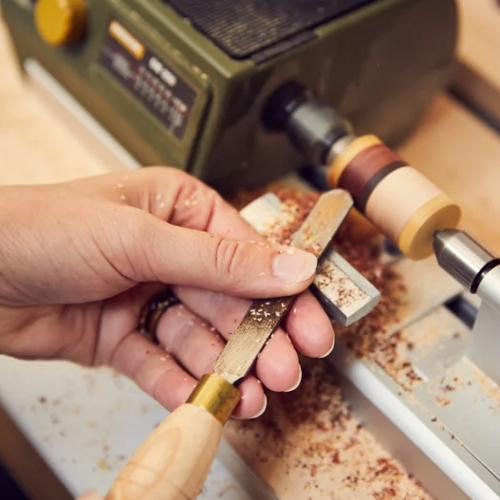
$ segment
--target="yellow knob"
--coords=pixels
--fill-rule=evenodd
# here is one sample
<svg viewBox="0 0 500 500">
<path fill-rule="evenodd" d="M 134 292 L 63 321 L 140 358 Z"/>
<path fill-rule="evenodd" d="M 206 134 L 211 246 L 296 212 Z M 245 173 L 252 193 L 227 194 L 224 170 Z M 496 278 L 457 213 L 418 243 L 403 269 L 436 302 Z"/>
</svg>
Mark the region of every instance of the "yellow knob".
<svg viewBox="0 0 500 500">
<path fill-rule="evenodd" d="M 68 45 L 77 41 L 81 38 L 85 31 L 86 17 L 86 8 L 83 0 L 38 0 L 35 5 L 35 22 L 36 28 L 41 38 L 48 44 L 54 46 L 59 46 Z"/>
</svg>

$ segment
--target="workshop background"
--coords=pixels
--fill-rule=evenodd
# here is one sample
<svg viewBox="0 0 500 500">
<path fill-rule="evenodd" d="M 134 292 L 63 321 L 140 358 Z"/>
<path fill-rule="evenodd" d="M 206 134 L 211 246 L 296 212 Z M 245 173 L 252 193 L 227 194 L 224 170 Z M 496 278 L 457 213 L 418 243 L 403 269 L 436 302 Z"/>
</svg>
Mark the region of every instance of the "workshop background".
<svg viewBox="0 0 500 500">
<path fill-rule="evenodd" d="M 500 49 L 500 7 L 495 0 L 459 0 L 460 22 L 458 58 L 480 80 L 470 84 L 470 75 L 461 67 L 447 89 L 436 97 L 417 129 L 401 145 L 398 152 L 450 195 L 464 210 L 463 224 L 493 250 L 500 253 L 500 226 L 497 221 L 500 213 L 500 198 L 498 194 L 500 175 L 500 65 L 497 60 Z M 0 19 L 0 180 L 1 184 L 20 183 L 45 183 L 107 172 L 110 166 L 104 157 L 88 149 L 75 130 L 69 129 L 37 93 L 22 81 L 5 26 Z M 43 369 L 38 384 L 13 365 L 4 362 L 0 376 L 0 391 L 2 407 L 30 409 L 16 427 L 0 407 L 0 455 L 12 471 L 24 470 L 18 477 L 32 476 L 33 483 L 21 485 L 34 498 L 41 498 L 35 490 L 46 488 L 55 494 L 50 498 L 58 498 L 59 485 L 51 479 L 48 465 L 33 457 L 31 446 L 22 435 L 34 440 L 37 434 L 42 437 L 36 442 L 38 447 L 45 447 L 55 456 L 54 447 L 62 445 L 59 433 L 79 433 L 72 415 L 81 410 L 79 399 L 96 390 L 91 380 L 82 381 L 81 386 L 72 388 L 63 367 L 52 387 L 47 387 Z M 139 433 L 147 434 L 146 430 L 156 423 L 147 417 L 152 405 L 145 397 L 137 405 L 137 411 L 118 424 L 120 428 L 131 428 L 140 420 Z M 19 500 L 27 498 L 3 466 L 0 470 L 0 498 L 8 500 Z M 103 411 L 87 412 L 89 425 L 95 428 L 99 418 L 110 420 L 116 415 L 106 404 L 106 394 L 98 393 L 96 407 L 102 402 Z M 66 417 L 58 415 L 57 408 L 47 409 L 47 400 L 54 404 L 51 394 L 65 394 L 69 391 L 73 394 L 65 408 L 70 409 Z M 82 464 L 96 463 L 93 469 L 103 482 L 111 466 L 98 455 L 79 457 Z M 131 440 L 110 461 L 115 468 L 139 443 Z M 71 464 L 60 464 L 56 467 L 62 475 L 70 469 Z M 103 385 L 112 388 L 118 382 L 110 375 Z M 56 436 L 50 429 L 50 421 L 59 425 Z M 6 385 L 15 379 L 17 390 L 10 390 Z M 94 440 L 105 442 L 103 431 Z M 134 390 L 125 384 L 125 392 Z M 72 482 L 68 475 L 63 481 Z"/>
</svg>

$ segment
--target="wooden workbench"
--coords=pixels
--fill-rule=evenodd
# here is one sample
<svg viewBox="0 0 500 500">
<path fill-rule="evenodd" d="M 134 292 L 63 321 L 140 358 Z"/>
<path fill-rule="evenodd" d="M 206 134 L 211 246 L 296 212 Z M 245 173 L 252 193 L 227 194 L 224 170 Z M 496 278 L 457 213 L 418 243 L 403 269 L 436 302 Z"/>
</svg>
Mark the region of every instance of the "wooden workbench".
<svg viewBox="0 0 500 500">
<path fill-rule="evenodd" d="M 401 147 L 401 154 L 461 204 L 464 210 L 463 225 L 500 254 L 500 227 L 495 221 L 500 212 L 500 198 L 496 190 L 500 183 L 500 139 L 496 133 L 446 95 L 437 97 L 423 121 L 413 135 Z M 5 28 L 0 21 L 0 180 L 0 184 L 53 182 L 106 172 L 114 167 L 104 164 L 100 157 L 92 154 L 79 140 L 22 82 L 11 49 Z M 20 365 L 8 365 L 14 370 L 7 378 L 17 385 L 13 390 L 0 390 L 2 400 L 17 415 L 27 415 L 22 424 L 23 432 L 33 440 L 38 434 L 44 437 L 37 442 L 38 453 L 53 453 L 54 448 L 66 442 L 73 448 L 89 442 L 105 456 L 91 464 L 90 460 L 63 464 L 60 469 L 67 476 L 60 479 L 70 488 L 84 474 L 90 475 L 87 484 L 107 484 L 121 465 L 121 455 L 130 452 L 141 442 L 163 413 L 147 398 L 137 395 L 131 385 L 121 385 L 109 374 L 102 375 L 103 385 L 119 392 L 117 405 L 122 407 L 132 398 L 141 409 L 125 420 L 132 426 L 140 418 L 143 426 L 135 428 L 136 436 L 117 451 L 110 452 L 102 435 L 113 432 L 113 424 L 108 421 L 105 426 L 99 419 L 99 434 L 95 422 L 102 414 L 115 417 L 119 411 L 114 407 L 107 410 L 86 408 L 86 418 L 93 423 L 81 430 L 83 437 L 58 435 L 65 432 L 51 422 L 51 413 L 29 404 L 39 398 L 41 387 L 51 384 L 50 377 L 54 376 L 55 391 L 74 383 L 78 386 L 65 405 L 75 413 L 80 404 L 77 400 L 92 391 L 101 390 L 85 371 L 60 365 L 38 365 L 33 368 L 35 376 L 27 377 Z M 463 59 L 500 86 L 500 67 L 497 56 L 500 45 L 500 11 L 493 0 L 460 0 L 461 10 L 468 18 L 462 17 L 461 38 L 459 50 Z M 219 498 L 227 499 L 245 498 L 242 494 L 227 492 Z M 105 406 L 107 397 L 102 391 L 97 399 Z M 75 378 L 88 377 L 79 386 Z M 15 434 L 13 429 L 9 433 L 10 445 Z M 40 481 L 37 488 L 31 485 L 32 491 L 39 490 Z M 24 396 L 18 399 L 18 393 L 24 391 Z M 17 467 L 23 460 L 14 460 Z M 39 463 L 29 463 L 36 468 Z"/>
</svg>

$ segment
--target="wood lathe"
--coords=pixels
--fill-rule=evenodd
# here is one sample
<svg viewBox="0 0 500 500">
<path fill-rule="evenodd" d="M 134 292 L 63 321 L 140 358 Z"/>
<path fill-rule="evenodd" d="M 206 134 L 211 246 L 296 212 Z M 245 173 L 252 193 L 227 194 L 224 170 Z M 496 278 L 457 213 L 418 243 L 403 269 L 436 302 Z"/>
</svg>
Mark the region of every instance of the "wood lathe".
<svg viewBox="0 0 500 500">
<path fill-rule="evenodd" d="M 373 133 L 392 144 L 405 138 L 425 109 L 433 95 L 444 83 L 452 65 L 457 32 L 457 14 L 454 0 L 322 0 L 290 2 L 286 0 L 219 0 L 216 4 L 190 0 L 3 0 L 2 7 L 21 65 L 30 76 L 51 89 L 60 87 L 140 165 L 174 165 L 190 172 L 222 191 L 261 186 L 301 166 L 304 160 L 281 135 L 265 129 L 259 116 L 271 94 L 286 81 L 299 81 L 349 118 L 361 133 Z"/>
<path fill-rule="evenodd" d="M 458 230 L 460 208 L 436 186 L 383 145 L 373 132 L 394 142 L 401 131 L 410 128 L 432 94 L 442 83 L 452 55 L 455 22 L 453 2 L 434 2 L 431 8 L 425 1 L 361 2 L 329 16 L 331 35 L 322 37 L 321 22 L 315 20 L 313 39 L 297 39 L 291 47 L 263 56 L 263 46 L 246 59 L 225 53 L 213 39 L 202 58 L 199 47 L 182 50 L 182 55 L 197 53 L 195 78 L 205 99 L 191 102 L 193 121 L 173 117 L 161 118 L 148 100 L 149 86 L 139 98 L 130 98 L 108 74 L 119 63 L 108 55 L 129 52 L 125 59 L 130 63 L 131 46 L 148 55 L 148 67 L 168 88 L 179 75 L 163 62 L 173 55 L 149 53 L 142 35 L 154 24 L 155 30 L 150 32 L 155 50 L 166 36 L 170 51 L 182 37 L 175 16 L 188 20 L 187 7 L 163 2 L 103 2 L 106 15 L 99 19 L 100 6 L 86 2 L 53 2 L 26 2 L 6 1 L 4 10 L 26 72 L 45 86 L 54 95 L 70 91 L 69 108 L 83 110 L 88 123 L 108 140 L 132 165 L 155 162 L 174 163 L 226 191 L 239 185 L 254 187 L 276 179 L 291 169 L 307 163 L 307 176 L 316 176 L 312 188 L 339 188 L 351 194 L 357 211 L 371 221 L 390 241 L 382 255 L 407 278 L 408 307 L 393 324 L 384 325 L 385 333 L 404 339 L 406 362 L 417 376 L 411 385 L 374 357 L 351 356 L 355 346 L 342 340 L 329 360 L 343 376 L 346 394 L 358 418 L 377 436 L 436 499 L 467 498 L 482 500 L 500 498 L 500 471 L 495 460 L 498 398 L 495 390 L 499 381 L 495 364 L 498 258 L 471 236 Z M 414 56 L 411 64 L 375 71 L 376 64 L 396 64 L 396 52 L 385 52 L 389 44 L 397 52 L 398 36 L 380 42 L 388 26 L 400 26 L 399 36 L 413 37 L 408 22 L 422 30 L 414 15 L 428 8 L 441 9 L 439 33 L 432 50 L 421 47 L 414 51 L 422 56 L 421 65 L 439 69 L 413 78 L 399 69 L 419 68 Z M 322 54 L 321 42 L 327 51 L 341 45 L 351 58 L 352 72 L 344 63 L 338 77 L 312 70 L 304 61 L 313 53 Z M 358 44 L 368 47 L 385 47 L 368 65 L 357 92 L 348 88 L 367 59 L 347 49 Z M 59 32 L 44 22 L 44 12 L 54 15 L 62 4 L 73 21 Z M 200 45 L 206 30 L 194 19 L 184 27 Z M 214 76 L 222 62 L 235 71 L 230 85 Z M 190 91 L 181 85 L 176 109 L 184 118 Z M 475 307 L 465 300 L 463 288 L 482 299 L 478 318 L 474 323 Z M 228 147 L 235 133 L 247 138 L 246 148 Z M 32 13 L 36 12 L 38 31 L 51 45 L 39 45 Z M 227 111 L 241 95 L 245 96 L 237 113 Z M 434 338 L 422 340 L 422 333 L 430 328 L 436 331 Z M 424 15 L 429 35 L 437 27 Z M 85 32 L 93 36 L 91 46 L 85 47 Z M 434 251 L 440 266 L 452 276 L 449 280 L 435 263 Z M 360 42 L 350 30 L 365 32 Z M 389 79 L 399 89 L 386 87 Z M 253 218 L 264 226 L 261 215 Z M 444 64 L 434 65 L 433 56 Z M 104 98 L 110 102 L 100 110 Z M 357 138 L 354 129 L 363 131 Z"/>
<path fill-rule="evenodd" d="M 477 435 L 471 440 L 472 430 L 463 426 L 464 412 L 481 397 L 482 405 L 489 405 L 482 421 L 492 432 L 496 422 L 495 408 L 488 399 L 493 399 L 473 370 L 481 370 L 494 384 L 498 383 L 498 371 L 491 352 L 495 342 L 494 325 L 498 316 L 498 297 L 500 293 L 497 277 L 500 260 L 467 233 L 457 229 L 460 217 L 460 208 L 439 189 L 385 146 L 374 136 L 355 137 L 351 126 L 334 111 L 313 98 L 300 86 L 288 85 L 277 91 L 264 111 L 264 118 L 271 117 L 268 126 L 282 129 L 306 156 L 313 154 L 331 163 L 324 173 L 328 183 L 351 195 L 357 208 L 411 261 L 421 261 L 435 253 L 438 264 L 469 291 L 484 300 L 470 339 L 463 343 L 455 342 L 455 355 L 451 358 L 450 347 L 444 348 L 439 344 L 449 341 L 449 334 L 435 336 L 434 352 L 421 351 L 418 341 L 412 342 L 415 360 L 406 362 L 406 367 L 412 375 L 412 384 L 403 384 L 404 392 L 397 390 L 395 399 L 392 381 L 381 382 L 378 371 L 366 370 L 366 360 L 353 359 L 349 352 L 349 343 L 336 349 L 332 360 L 355 388 L 371 401 L 405 436 L 409 448 L 416 447 L 421 460 L 412 464 L 412 471 L 420 470 L 419 479 L 429 492 L 439 499 L 453 491 L 454 498 L 496 498 L 495 485 L 491 480 L 488 448 L 482 448 Z M 416 328 L 434 313 L 437 303 L 412 312 L 416 317 L 405 315 L 397 329 Z M 444 387 L 461 399 L 454 404 L 460 411 L 449 413 L 440 410 L 452 403 L 439 393 L 451 371 L 454 385 L 446 383 Z M 177 483 L 176 489 L 192 499 L 193 480 Z M 128 477 L 148 454 L 140 450 L 126 472 Z M 457 453 L 454 443 L 474 456 L 474 461 Z M 122 498 L 123 490 L 112 490 L 109 499 Z M 147 482 L 141 486 L 143 492 L 150 491 L 153 499 L 156 488 L 148 489 Z M 434 268 L 427 276 L 430 281 L 438 270 Z M 455 295 L 459 295 L 460 286 L 451 288 Z M 166 483 L 175 479 L 165 474 Z M 177 430 L 182 433 L 183 424 L 178 423 Z M 247 330 L 244 335 L 251 338 L 252 332 Z M 154 433 L 149 442 L 155 442 Z M 156 485 L 164 484 L 159 479 Z M 446 295 L 445 300 L 454 298 Z"/>
</svg>

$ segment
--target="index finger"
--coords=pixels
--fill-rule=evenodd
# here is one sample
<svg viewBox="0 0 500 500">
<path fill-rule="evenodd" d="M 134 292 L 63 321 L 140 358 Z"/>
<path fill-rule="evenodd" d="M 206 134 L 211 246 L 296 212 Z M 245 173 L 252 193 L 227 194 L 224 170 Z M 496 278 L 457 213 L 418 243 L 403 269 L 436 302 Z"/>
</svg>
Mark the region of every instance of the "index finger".
<svg viewBox="0 0 500 500">
<path fill-rule="evenodd" d="M 228 203 L 213 189 L 198 179 L 179 169 L 168 167 L 147 167 L 133 172 L 114 173 L 67 183 L 78 189 L 102 194 L 109 200 L 146 211 L 171 224 L 186 228 L 215 233 L 221 236 L 243 240 L 251 240 L 262 239 L 258 233 L 240 216 L 237 210 Z"/>
<path fill-rule="evenodd" d="M 155 169 L 151 169 L 151 178 L 155 172 L 155 182 L 150 185 L 149 205 L 161 218 L 175 225 L 210 232 L 229 239 L 252 241 L 265 241 L 263 237 L 247 222 L 241 216 L 237 210 L 227 202 L 213 189 L 194 177 L 179 171 L 165 173 L 162 168 L 160 177 Z M 173 196 L 166 193 L 173 192 Z"/>
</svg>

